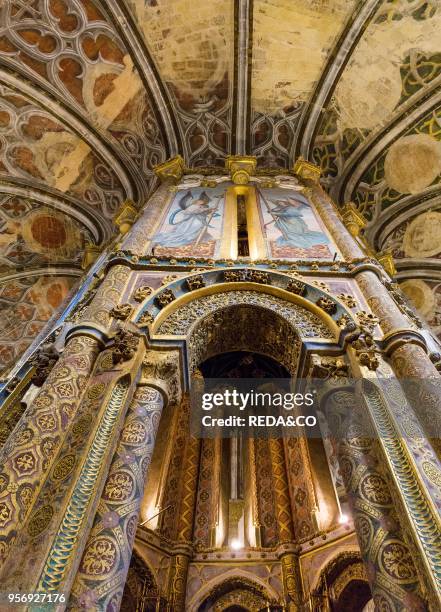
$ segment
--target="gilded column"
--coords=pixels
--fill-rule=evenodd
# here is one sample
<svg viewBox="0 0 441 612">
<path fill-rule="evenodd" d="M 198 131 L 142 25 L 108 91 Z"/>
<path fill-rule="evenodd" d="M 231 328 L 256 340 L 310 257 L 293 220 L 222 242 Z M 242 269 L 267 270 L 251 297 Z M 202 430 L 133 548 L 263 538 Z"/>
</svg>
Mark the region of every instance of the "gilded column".
<svg viewBox="0 0 441 612">
<path fill-rule="evenodd" d="M 336 391 L 327 399 L 326 408 L 334 435 L 338 441 L 339 463 L 347 491 L 361 552 L 377 609 L 392 611 L 401 611 L 405 610 L 422 611 L 426 609 L 426 588 L 414 564 L 415 549 L 409 547 L 412 538 L 406 536 L 401 520 L 400 506 L 396 501 L 396 491 L 380 450 L 380 441 L 375 439 L 366 422 L 366 413 L 357 397 L 351 391 Z M 349 438 L 348 432 L 355 432 Z"/>
<path fill-rule="evenodd" d="M 220 439 L 204 439 L 201 444 L 201 460 L 197 496 L 194 535 L 194 540 L 195 544 L 208 548 L 214 546 L 216 529 L 218 522 L 219 489 L 220 485 Z"/>
<path fill-rule="evenodd" d="M 2 531 L 0 537 L 0 566 L 4 565 L 9 553 L 18 554 L 13 545 L 40 491 L 42 485 L 53 464 L 55 458 L 64 441 L 84 396 L 87 381 L 91 373 L 99 348 L 98 340 L 88 337 L 77 337 L 71 339 L 36 397 L 26 411 L 18 426 L 9 438 L 0 455 L 0 511 Z"/>
<path fill-rule="evenodd" d="M 286 470 L 283 440 L 271 438 L 269 442 L 276 510 L 276 517 L 278 529 L 278 537 L 279 551 L 282 568 L 282 573 L 284 594 L 289 610 L 295 612 L 299 610 L 302 603 L 301 583 L 299 579 L 299 559 L 294 540 L 294 531 L 291 512 L 290 498 Z"/>
<path fill-rule="evenodd" d="M 134 395 L 105 484 L 92 529 L 87 541 L 71 593 L 68 609 L 118 609 L 120 604 L 129 567 L 147 473 L 153 451 L 163 404 L 162 396 L 157 390 L 147 386 L 139 386 Z"/>
<path fill-rule="evenodd" d="M 356 279 L 374 315 L 378 317 L 385 336 L 387 353 L 390 358 L 395 374 L 400 378 L 421 379 L 420 392 L 416 397 L 409 396 L 419 420 L 437 453 L 441 458 L 441 396 L 440 383 L 426 384 L 427 379 L 440 380 L 440 375 L 430 360 L 424 349 L 424 340 L 411 324 L 407 316 L 400 308 L 394 298 L 376 274 L 368 270 L 358 272 Z M 307 181 L 313 202 L 344 257 L 349 260 L 366 257 L 362 249 L 353 236 L 358 233 L 357 227 L 350 233 L 342 221 L 331 199 L 324 191 L 318 182 Z"/>
<path fill-rule="evenodd" d="M 178 612 L 185 612 L 186 583 L 189 563 L 192 552 L 192 543 L 196 501 L 201 443 L 199 439 L 189 435 L 189 414 L 190 410 L 188 394 L 183 400 L 184 407 L 180 407 L 186 415 L 186 423 L 185 427 L 186 437 L 186 444 L 182 475 L 182 483 L 177 511 L 177 537 L 177 551 L 172 561 L 169 579 L 169 600 L 172 610 Z"/>
</svg>

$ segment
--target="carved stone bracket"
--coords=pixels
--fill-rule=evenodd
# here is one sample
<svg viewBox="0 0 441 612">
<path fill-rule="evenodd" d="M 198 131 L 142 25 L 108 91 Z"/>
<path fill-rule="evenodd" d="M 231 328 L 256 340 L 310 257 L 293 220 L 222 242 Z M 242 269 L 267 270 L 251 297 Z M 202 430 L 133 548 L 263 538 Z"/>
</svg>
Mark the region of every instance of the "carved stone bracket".
<svg viewBox="0 0 441 612">
<path fill-rule="evenodd" d="M 257 160 L 256 157 L 248 156 L 239 156 L 233 155 L 226 158 L 226 168 L 230 171 L 232 180 L 237 185 L 245 185 L 249 183 L 250 178 L 255 172 L 257 164 Z"/>
<path fill-rule="evenodd" d="M 179 155 L 154 167 L 154 171 L 157 176 L 163 181 L 167 179 L 174 179 L 177 183 L 182 177 L 184 172 L 185 166 L 183 158 Z"/>
<path fill-rule="evenodd" d="M 150 295 L 153 291 L 152 287 L 145 285 L 144 286 L 138 287 L 135 291 L 132 298 L 138 302 L 141 302 Z"/>
<path fill-rule="evenodd" d="M 321 168 L 310 162 L 306 160 L 302 157 L 299 157 L 296 161 L 293 167 L 293 173 L 300 178 L 304 179 L 308 179 L 318 183 L 320 179 L 321 173 Z"/>
<path fill-rule="evenodd" d="M 122 235 L 125 235 L 131 228 L 137 219 L 138 213 L 134 203 L 130 200 L 126 200 L 121 206 L 116 214 L 114 218 L 114 222 L 120 231 Z"/>
<path fill-rule="evenodd" d="M 173 302 L 176 299 L 174 294 L 172 290 L 170 289 L 166 289 L 156 296 L 156 300 L 159 306 L 162 308 Z"/>
<path fill-rule="evenodd" d="M 119 329 L 114 338 L 114 342 L 112 352 L 112 360 L 115 365 L 129 360 L 133 358 L 139 345 L 140 337 L 133 333 L 123 329 Z"/>
<path fill-rule="evenodd" d="M 355 238 L 359 236 L 361 231 L 367 226 L 367 222 L 363 215 L 359 211 L 356 207 L 354 203 L 350 202 L 343 206 L 340 212 L 343 222 L 350 233 Z"/>
<path fill-rule="evenodd" d="M 120 320 L 125 320 L 130 317 L 133 311 L 133 306 L 127 303 L 123 304 L 118 305 L 111 309 L 110 313 L 112 317 L 113 317 Z"/>
<path fill-rule="evenodd" d="M 329 314 L 332 314 L 336 312 L 337 308 L 337 306 L 335 302 L 331 298 L 326 296 L 322 296 L 317 300 L 316 304 L 323 310 Z"/>
</svg>

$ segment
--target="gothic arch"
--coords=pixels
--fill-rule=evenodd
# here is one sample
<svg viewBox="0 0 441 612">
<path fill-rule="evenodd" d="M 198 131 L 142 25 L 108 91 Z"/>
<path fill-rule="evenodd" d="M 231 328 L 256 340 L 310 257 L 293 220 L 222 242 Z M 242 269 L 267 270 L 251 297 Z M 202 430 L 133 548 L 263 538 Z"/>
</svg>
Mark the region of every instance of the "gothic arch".
<svg viewBox="0 0 441 612">
<path fill-rule="evenodd" d="M 368 582 L 368 578 L 359 551 L 355 550 L 348 550 L 338 553 L 322 565 L 311 592 L 316 601 L 317 609 L 321 610 L 321 605 L 327 598 L 331 598 L 338 611 L 345 597 L 345 591 L 353 590 L 354 584 L 364 588 L 354 589 L 359 592 L 363 606 L 372 598 L 368 596 L 370 592 Z M 369 598 L 364 601 L 365 596 Z"/>
<path fill-rule="evenodd" d="M 241 569 L 236 568 L 223 573 L 209 581 L 198 591 L 188 603 L 188 612 L 198 612 L 203 604 L 215 593 L 219 593 L 226 594 L 232 591 L 237 590 L 247 591 L 263 598 L 265 603 L 269 601 L 274 602 L 278 601 L 279 596 L 276 590 L 269 584 L 257 576 Z"/>
</svg>

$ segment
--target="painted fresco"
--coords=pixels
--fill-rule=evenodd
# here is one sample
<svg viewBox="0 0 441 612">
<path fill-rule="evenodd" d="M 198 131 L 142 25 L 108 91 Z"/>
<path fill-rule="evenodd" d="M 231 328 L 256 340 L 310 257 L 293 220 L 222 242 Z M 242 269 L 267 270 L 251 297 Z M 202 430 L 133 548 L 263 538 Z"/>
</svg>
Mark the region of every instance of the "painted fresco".
<svg viewBox="0 0 441 612">
<path fill-rule="evenodd" d="M 209 189 L 199 187 L 180 191 L 175 195 L 158 231 L 152 239 L 151 248 L 156 256 L 218 257 L 222 235 L 225 192 L 225 187 L 220 187 Z"/>
<path fill-rule="evenodd" d="M 67 298 L 76 281 L 74 277 L 49 275 L 40 277 L 30 276 L 15 279 L 0 286 L 0 372 L 4 371 L 18 359 L 43 329 L 48 320 L 60 309 Z"/>
<path fill-rule="evenodd" d="M 331 259 L 335 251 L 322 225 L 306 197 L 298 192 L 281 189 L 256 189 L 262 228 L 267 244 L 268 256 L 272 258 L 285 259 Z"/>
</svg>

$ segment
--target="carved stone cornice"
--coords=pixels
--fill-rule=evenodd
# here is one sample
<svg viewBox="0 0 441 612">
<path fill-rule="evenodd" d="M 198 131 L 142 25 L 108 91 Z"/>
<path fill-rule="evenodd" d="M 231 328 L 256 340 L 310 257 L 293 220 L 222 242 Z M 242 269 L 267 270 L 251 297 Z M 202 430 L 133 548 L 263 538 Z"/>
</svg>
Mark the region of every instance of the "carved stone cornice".
<svg viewBox="0 0 441 612">
<path fill-rule="evenodd" d="M 172 179 L 176 182 L 180 180 L 184 173 L 185 166 L 183 158 L 179 155 L 178 155 L 162 163 L 155 166 L 154 169 L 155 174 L 159 177 L 162 182 L 168 179 Z"/>
<path fill-rule="evenodd" d="M 302 157 L 298 157 L 296 161 L 293 168 L 293 173 L 302 179 L 306 179 L 318 183 L 320 179 L 321 173 L 321 168 L 310 162 L 306 160 Z"/>
<path fill-rule="evenodd" d="M 423 335 L 416 330 L 408 329 L 399 329 L 387 334 L 383 337 L 379 343 L 386 356 L 391 356 L 394 352 L 396 350 L 402 346 L 408 344 L 414 344 L 421 347 L 423 350 L 427 351 L 427 344 Z"/>
<path fill-rule="evenodd" d="M 245 185 L 249 183 L 251 177 L 255 172 L 257 164 L 257 158 L 252 156 L 233 155 L 226 158 L 226 163 L 225 161 L 226 168 L 231 174 L 232 181 L 237 185 Z"/>
<path fill-rule="evenodd" d="M 138 211 L 133 201 L 131 200 L 125 200 L 121 205 L 114 217 L 114 222 L 117 227 L 122 235 L 125 235 L 131 228 L 135 222 L 138 215 Z"/>
</svg>

